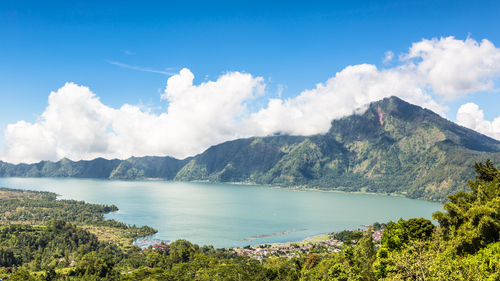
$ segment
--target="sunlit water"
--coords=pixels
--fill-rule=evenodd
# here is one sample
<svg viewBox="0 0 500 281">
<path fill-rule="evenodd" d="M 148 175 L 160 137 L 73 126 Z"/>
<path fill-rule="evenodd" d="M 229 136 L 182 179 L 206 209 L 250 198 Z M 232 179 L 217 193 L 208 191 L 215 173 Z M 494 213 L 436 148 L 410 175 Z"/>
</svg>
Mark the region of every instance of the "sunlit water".
<svg viewBox="0 0 500 281">
<path fill-rule="evenodd" d="M 148 225 L 160 231 L 153 238 L 173 241 L 177 239 L 185 239 L 200 245 L 213 245 L 217 247 L 243 246 L 253 244 L 297 241 L 309 236 L 328 232 L 359 228 L 361 224 L 370 224 L 377 221 L 382 222 L 395 221 L 401 218 L 423 217 L 430 219 L 433 212 L 441 209 L 441 204 L 390 196 L 384 196 L 322 192 L 304 192 L 273 188 L 264 186 L 231 185 L 208 183 L 196 183 L 165 181 L 132 181 L 97 179 L 24 178 L 0 178 L 0 187 L 6 187 L 55 192 L 60 195 L 59 199 L 73 199 L 93 203 L 116 205 L 121 211 L 105 215 L 107 219 L 114 219 L 132 225 Z M 295 229 L 308 229 L 304 231 L 296 231 L 285 235 L 257 238 L 252 242 L 239 240 L 261 235 L 289 231 Z"/>
</svg>

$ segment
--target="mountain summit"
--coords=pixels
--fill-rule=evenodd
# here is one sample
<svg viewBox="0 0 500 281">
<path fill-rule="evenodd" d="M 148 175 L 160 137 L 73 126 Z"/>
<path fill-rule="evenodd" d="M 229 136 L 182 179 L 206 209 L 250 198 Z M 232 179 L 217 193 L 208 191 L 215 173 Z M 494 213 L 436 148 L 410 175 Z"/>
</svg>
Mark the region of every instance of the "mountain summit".
<svg viewBox="0 0 500 281">
<path fill-rule="evenodd" d="M 500 142 L 449 121 L 431 111 L 408 103 L 396 97 L 391 97 L 370 104 L 364 113 L 334 120 L 328 133 L 306 137 L 300 136 L 275 136 L 235 140 L 212 147 L 194 158 L 176 174 L 175 180 L 206 180 L 218 182 L 247 182 L 287 186 L 303 186 L 346 191 L 358 191 L 392 193 L 400 193 L 412 198 L 442 201 L 446 195 L 464 188 L 466 180 L 474 178 L 470 168 L 475 161 L 484 161 L 488 158 L 500 161 Z"/>
<path fill-rule="evenodd" d="M 133 157 L 126 160 L 109 160 L 101 159 L 74 162 L 66 159 L 57 162 L 43 161 L 33 165 L 22 164 L 16 165 L 0 162 L 0 176 L 115 178 L 133 179 L 150 178 L 160 178 L 184 181 L 209 181 L 227 183 L 250 183 L 315 188 L 327 190 L 356 191 L 390 194 L 400 194 L 408 197 L 442 202 L 446 195 L 465 188 L 466 181 L 474 176 L 470 168 L 475 163 L 490 158 L 496 163 L 500 162 L 500 142 L 449 121 L 430 111 L 408 103 L 396 97 L 391 97 L 370 104 L 364 113 L 356 114 L 333 121 L 328 133 L 311 136 L 299 136 L 281 135 L 233 140 L 211 147 L 199 155 L 182 160 L 166 157 Z"/>
</svg>

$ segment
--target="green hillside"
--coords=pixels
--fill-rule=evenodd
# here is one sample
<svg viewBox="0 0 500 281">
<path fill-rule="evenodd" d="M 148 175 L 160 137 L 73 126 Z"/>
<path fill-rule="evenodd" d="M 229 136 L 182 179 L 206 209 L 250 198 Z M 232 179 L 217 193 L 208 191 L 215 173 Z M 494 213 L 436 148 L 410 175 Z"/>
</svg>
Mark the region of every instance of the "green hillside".
<svg viewBox="0 0 500 281">
<path fill-rule="evenodd" d="M 65 158 L 57 162 L 44 161 L 34 164 L 22 164 L 14 165 L 0 161 L 0 177 L 64 177 L 87 178 L 104 178 L 127 179 L 161 178 L 172 180 L 177 173 L 190 159 L 180 160 L 170 157 L 157 157 L 147 156 L 145 157 L 134 157 L 124 160 L 107 160 L 102 158 L 98 158 L 90 161 L 79 161 L 75 162 Z"/>
<path fill-rule="evenodd" d="M 294 187 L 304 187 L 328 190 L 357 191 L 404 195 L 408 197 L 442 202 L 445 196 L 464 188 L 467 180 L 474 178 L 470 167 L 476 162 L 484 162 L 489 158 L 495 163 L 500 163 L 500 142 L 449 121 L 430 111 L 403 101 L 395 96 L 371 104 L 363 114 L 350 116 L 334 121 L 328 133 L 311 136 L 298 136 L 280 135 L 233 140 L 211 147 L 199 155 L 182 160 L 169 157 L 134 157 L 124 160 L 108 160 L 100 158 L 94 160 L 74 162 L 65 158 L 57 162 L 44 161 L 32 165 L 22 164 L 14 165 L 0 161 L 0 177 L 68 177 L 134 179 L 156 178 L 184 181 L 208 181 L 226 183 L 250 183 Z"/>
<path fill-rule="evenodd" d="M 210 148 L 194 158 L 176 175 L 175 180 L 207 180 L 217 182 L 246 182 L 287 186 L 311 187 L 347 191 L 360 191 L 403 194 L 408 197 L 439 201 L 444 200 L 445 196 L 464 187 L 467 180 L 474 177 L 469 168 L 476 162 L 491 158 L 495 164 L 500 162 L 500 142 L 453 123 L 428 110 L 409 104 L 396 97 L 392 97 L 371 104 L 362 115 L 352 115 L 332 122 L 332 126 L 328 133 L 309 137 L 289 136 L 275 136 L 231 141 Z"/>
</svg>

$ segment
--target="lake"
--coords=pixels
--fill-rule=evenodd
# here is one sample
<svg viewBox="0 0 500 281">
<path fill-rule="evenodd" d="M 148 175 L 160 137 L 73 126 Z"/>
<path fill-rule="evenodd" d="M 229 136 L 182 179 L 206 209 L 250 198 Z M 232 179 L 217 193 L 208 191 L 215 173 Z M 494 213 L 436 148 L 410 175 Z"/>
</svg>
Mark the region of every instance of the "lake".
<svg viewBox="0 0 500 281">
<path fill-rule="evenodd" d="M 405 219 L 422 217 L 430 219 L 433 212 L 442 209 L 441 204 L 392 196 L 384 196 L 328 192 L 298 191 L 253 185 L 231 185 L 211 183 L 197 183 L 166 181 L 136 181 L 96 179 L 50 178 L 0 178 L 0 186 L 5 187 L 55 192 L 60 195 L 59 199 L 69 199 L 82 200 L 89 203 L 116 205 L 121 211 L 105 215 L 106 219 L 114 219 L 132 225 L 148 225 L 160 231 L 153 238 L 173 241 L 177 239 L 185 239 L 200 245 L 212 245 L 216 247 L 229 247 L 268 243 L 298 241 L 313 235 L 348 229 L 357 229 L 362 224 L 370 224 L 377 222 L 397 221 L 401 217 Z M 252 242 L 239 240 L 257 236 L 289 231 L 307 229 L 302 231 L 294 231 L 285 235 L 257 238 Z"/>
</svg>

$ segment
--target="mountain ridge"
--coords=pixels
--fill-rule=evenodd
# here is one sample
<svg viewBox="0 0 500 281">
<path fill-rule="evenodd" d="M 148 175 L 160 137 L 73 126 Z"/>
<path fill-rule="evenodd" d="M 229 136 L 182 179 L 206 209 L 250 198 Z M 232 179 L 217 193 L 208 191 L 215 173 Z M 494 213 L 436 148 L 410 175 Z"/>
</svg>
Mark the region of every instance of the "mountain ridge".
<svg viewBox="0 0 500 281">
<path fill-rule="evenodd" d="M 408 103 L 396 97 L 390 97 L 370 104 L 364 112 L 333 120 L 327 133 L 310 136 L 281 135 L 233 140 L 212 146 L 200 154 L 181 160 L 170 157 L 151 156 L 133 157 L 123 160 L 108 160 L 101 158 L 86 161 L 82 160 L 75 162 L 65 158 L 57 162 L 44 161 L 34 164 L 11 164 L 0 161 L 0 177 L 74 177 L 128 179 L 158 178 L 182 181 L 208 181 L 224 183 L 249 183 L 282 186 L 314 187 L 327 190 L 360 191 L 389 194 L 400 194 L 408 197 L 442 202 L 446 195 L 465 188 L 466 181 L 474 177 L 470 167 L 476 162 L 483 162 L 490 157 L 493 162 L 500 163 L 500 142 L 445 119 L 431 111 Z"/>
</svg>

